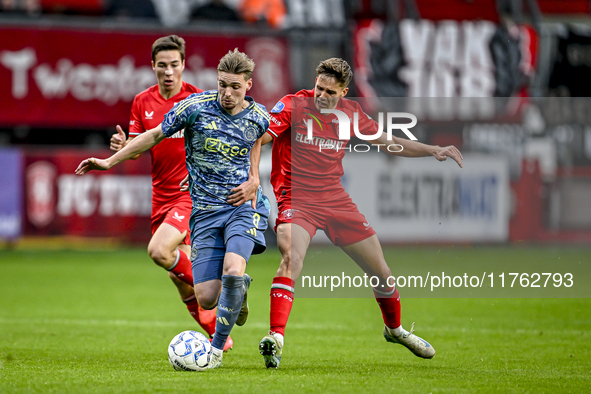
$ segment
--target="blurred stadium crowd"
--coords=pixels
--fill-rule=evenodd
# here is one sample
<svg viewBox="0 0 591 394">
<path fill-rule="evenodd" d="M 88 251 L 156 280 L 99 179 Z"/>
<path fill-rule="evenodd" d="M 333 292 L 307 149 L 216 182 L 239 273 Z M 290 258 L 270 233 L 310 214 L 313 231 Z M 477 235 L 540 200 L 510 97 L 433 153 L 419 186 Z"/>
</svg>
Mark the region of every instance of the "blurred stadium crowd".
<svg viewBox="0 0 591 394">
<path fill-rule="evenodd" d="M 178 27 L 199 19 L 232 21 L 237 22 L 243 21 L 268 23 L 272 26 L 279 27 L 283 22 L 286 12 L 285 4 L 280 0 L 255 1 L 251 0 L 3 0 L 1 6 L 2 12 L 18 13 L 32 17 L 41 17 L 47 15 L 78 15 L 108 17 L 114 17 L 122 20 L 140 18 L 157 20 L 165 26 Z"/>
<path fill-rule="evenodd" d="M 448 19 L 464 20 L 479 19 L 498 21 L 508 17 L 518 19 L 531 18 L 536 24 L 547 18 L 588 18 L 590 13 L 590 1 L 582 0 L 379 0 L 1 0 L 0 11 L 4 13 L 20 14 L 35 18 L 53 15 L 112 17 L 122 19 L 132 19 L 141 18 L 158 20 L 163 26 L 180 27 L 195 20 L 218 20 L 267 24 L 275 28 L 281 29 L 314 25 L 321 21 L 332 19 L 334 25 L 343 25 L 350 21 L 371 18 L 394 19 L 402 17 L 422 18 L 435 20 Z"/>
</svg>

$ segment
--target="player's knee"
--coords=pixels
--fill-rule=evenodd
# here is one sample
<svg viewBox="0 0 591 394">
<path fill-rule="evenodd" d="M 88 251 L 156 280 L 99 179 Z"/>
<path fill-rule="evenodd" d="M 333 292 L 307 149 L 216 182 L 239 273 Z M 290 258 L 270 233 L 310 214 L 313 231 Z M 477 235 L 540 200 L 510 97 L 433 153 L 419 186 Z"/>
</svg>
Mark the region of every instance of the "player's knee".
<svg viewBox="0 0 591 394">
<path fill-rule="evenodd" d="M 167 264 L 172 258 L 169 251 L 165 250 L 165 249 L 158 245 L 154 245 L 150 244 L 148 247 L 148 253 L 150 257 L 157 265 L 161 266 L 166 267 L 171 264 Z"/>
<path fill-rule="evenodd" d="M 198 302 L 201 307 L 202 308 L 206 310 L 210 310 L 215 308 L 217 304 L 217 296 L 213 298 L 213 295 L 203 294 L 197 294 L 197 298 Z"/>
<path fill-rule="evenodd" d="M 209 285 L 200 284 L 194 286 L 194 291 L 197 298 L 198 303 L 203 309 L 210 310 L 215 308 L 217 304 L 221 289 L 217 286 L 213 286 Z"/>
<path fill-rule="evenodd" d="M 245 275 L 244 274 L 242 267 L 236 266 L 237 267 L 231 266 L 229 267 L 224 267 L 223 271 L 223 275 L 241 276 Z"/>
</svg>

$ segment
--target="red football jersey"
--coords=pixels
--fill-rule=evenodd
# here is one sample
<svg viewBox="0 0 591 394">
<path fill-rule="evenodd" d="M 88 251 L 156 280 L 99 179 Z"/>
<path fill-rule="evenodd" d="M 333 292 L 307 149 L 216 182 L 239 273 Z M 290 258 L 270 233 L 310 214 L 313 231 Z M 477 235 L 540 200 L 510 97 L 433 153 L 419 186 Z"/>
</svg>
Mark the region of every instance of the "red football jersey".
<svg viewBox="0 0 591 394">
<path fill-rule="evenodd" d="M 313 102 L 314 90 L 302 90 L 295 94 L 286 96 L 277 103 L 270 113 L 271 121 L 268 132 L 274 137 L 271 180 L 278 201 L 284 189 L 287 193 L 293 186 L 297 191 L 329 192 L 343 189 L 341 178 L 344 172 L 342 162 L 349 139 L 339 140 L 337 115 L 330 114 L 321 114 L 316 108 Z M 343 111 L 351 119 L 351 129 L 353 125 L 354 112 L 358 113 L 358 123 L 360 133 L 366 135 L 375 135 L 378 129 L 378 124 L 365 114 L 357 102 L 345 99 L 340 99 L 336 109 Z M 312 121 L 313 129 L 313 139 L 307 139 L 307 121 Z M 306 99 L 297 99 L 301 97 Z"/>
<path fill-rule="evenodd" d="M 190 196 L 187 192 L 180 192 L 179 184 L 187 174 L 185 159 L 185 148 L 183 130 L 164 140 L 150 149 L 152 166 L 151 172 L 152 176 L 152 200 L 153 206 L 161 205 L 180 196 Z M 166 100 L 160 95 L 158 85 L 153 86 L 135 96 L 132 106 L 129 130 L 129 137 L 136 137 L 142 133 L 158 126 L 163 120 L 166 113 L 177 103 L 194 93 L 199 93 L 203 90 L 183 81 L 182 90 L 176 95 Z"/>
<path fill-rule="evenodd" d="M 311 90 L 301 90 L 295 94 L 287 95 L 280 100 L 273 108 L 270 113 L 270 126 L 267 132 L 272 135 L 274 139 L 272 149 L 272 167 L 270 180 L 276 196 L 278 200 L 282 190 L 289 190 L 291 186 L 291 124 L 292 104 L 291 99 L 295 97 L 313 97 L 315 91 Z"/>
</svg>

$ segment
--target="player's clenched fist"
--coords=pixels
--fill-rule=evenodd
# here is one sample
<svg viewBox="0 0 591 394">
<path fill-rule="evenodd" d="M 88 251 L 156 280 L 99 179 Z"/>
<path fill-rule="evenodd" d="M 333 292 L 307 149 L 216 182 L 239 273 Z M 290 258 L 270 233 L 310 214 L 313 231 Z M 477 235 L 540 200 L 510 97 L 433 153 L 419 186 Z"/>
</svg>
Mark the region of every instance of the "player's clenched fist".
<svg viewBox="0 0 591 394">
<path fill-rule="evenodd" d="M 75 175 L 83 175 L 92 170 L 100 170 L 102 171 L 107 170 L 111 167 L 106 160 L 94 158 L 89 158 L 82 161 L 79 165 L 75 171 Z"/>
</svg>

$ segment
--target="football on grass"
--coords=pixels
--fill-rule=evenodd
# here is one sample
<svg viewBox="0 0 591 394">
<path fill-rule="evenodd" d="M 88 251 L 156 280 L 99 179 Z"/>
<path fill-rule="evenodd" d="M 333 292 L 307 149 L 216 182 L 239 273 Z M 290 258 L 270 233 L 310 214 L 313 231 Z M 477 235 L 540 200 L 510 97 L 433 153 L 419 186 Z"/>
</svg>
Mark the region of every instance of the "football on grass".
<svg viewBox="0 0 591 394">
<path fill-rule="evenodd" d="M 168 349 L 168 355 L 170 363 L 176 370 L 193 371 L 205 371 L 208 367 L 212 347 L 209 340 L 206 336 L 199 332 L 193 331 L 184 331 L 175 336 L 170 343 Z"/>
</svg>

